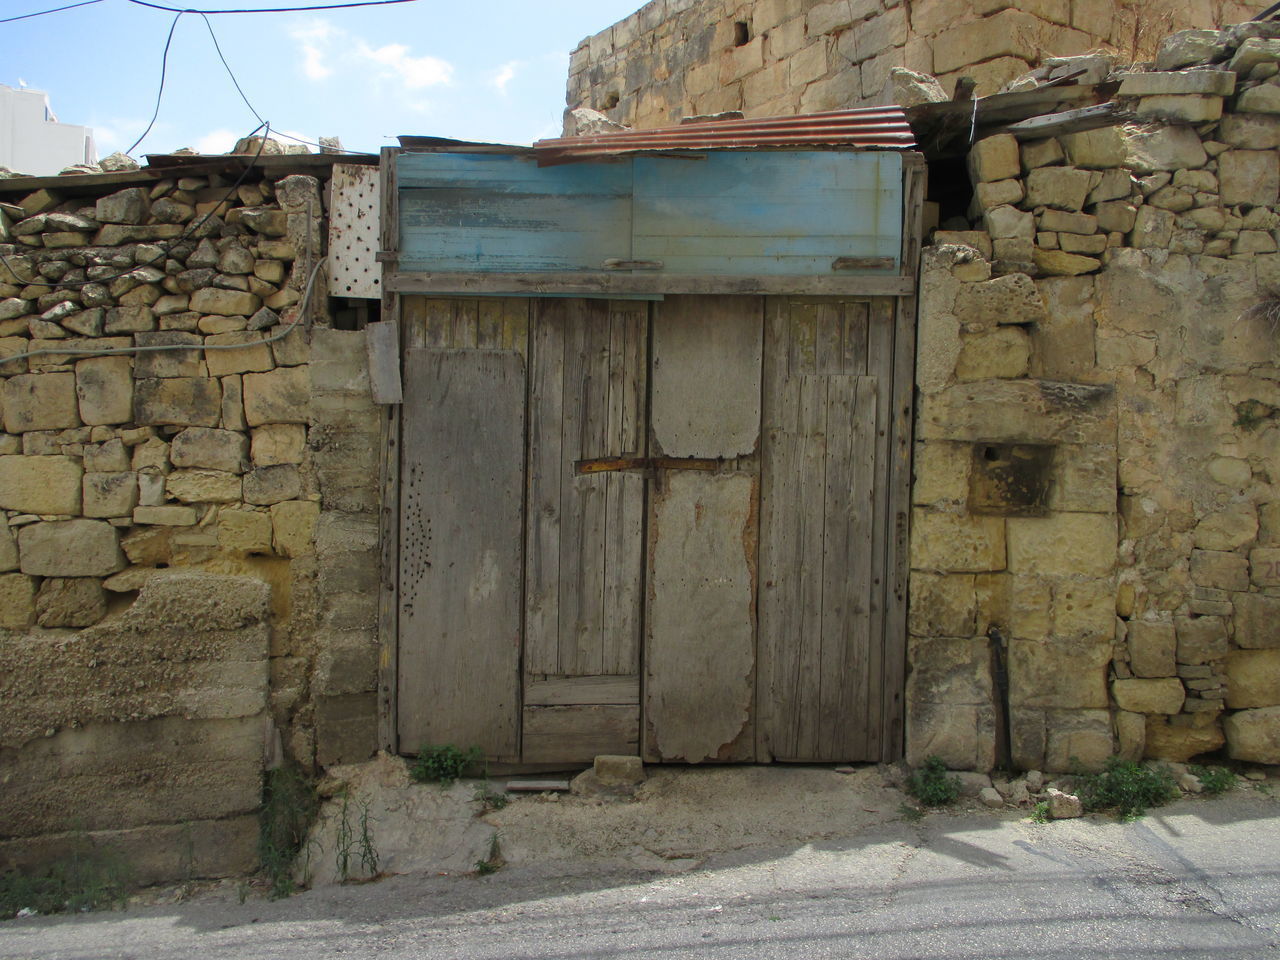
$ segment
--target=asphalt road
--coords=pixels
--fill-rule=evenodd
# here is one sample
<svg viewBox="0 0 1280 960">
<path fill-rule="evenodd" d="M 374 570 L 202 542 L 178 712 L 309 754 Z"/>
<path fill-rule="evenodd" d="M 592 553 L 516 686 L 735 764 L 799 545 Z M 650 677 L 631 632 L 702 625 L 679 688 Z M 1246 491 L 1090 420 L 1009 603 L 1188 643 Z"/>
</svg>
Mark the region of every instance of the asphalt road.
<svg viewBox="0 0 1280 960">
<path fill-rule="evenodd" d="M 374 884 L 324 888 L 272 903 L 253 899 L 241 905 L 229 889 L 189 902 L 62 918 L 33 918 L 0 924 L 0 958 L 156 958 L 321 960 L 329 957 L 580 960 L 617 957 L 794 960 L 813 958 L 936 958 L 948 960 L 1143 958 L 1280 959 L 1280 802 L 1246 787 L 1216 801 L 1186 800 L 1129 825 L 1097 817 L 1039 825 L 1007 815 L 975 813 L 933 815 L 918 823 L 893 822 L 844 841 L 715 855 L 692 871 L 672 875 L 603 873 L 589 864 L 554 864 L 502 871 L 490 877 L 393 877 Z"/>
</svg>

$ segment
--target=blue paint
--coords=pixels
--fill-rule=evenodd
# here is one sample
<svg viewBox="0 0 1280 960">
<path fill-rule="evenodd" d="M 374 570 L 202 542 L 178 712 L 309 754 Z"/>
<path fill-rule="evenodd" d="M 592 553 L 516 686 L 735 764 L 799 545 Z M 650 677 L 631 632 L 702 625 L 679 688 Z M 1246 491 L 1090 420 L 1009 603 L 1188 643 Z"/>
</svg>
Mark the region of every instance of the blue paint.
<svg viewBox="0 0 1280 960">
<path fill-rule="evenodd" d="M 773 276 L 832 276 L 831 261 L 841 257 L 889 258 L 894 267 L 841 273 L 896 274 L 902 239 L 902 158 L 893 152 L 785 151 L 722 151 L 683 157 L 639 156 L 611 162 L 570 164 L 539 168 L 532 158 L 512 155 L 407 153 L 399 154 L 401 271 L 489 273 L 603 273 L 605 259 L 662 261 L 668 275 Z"/>
</svg>

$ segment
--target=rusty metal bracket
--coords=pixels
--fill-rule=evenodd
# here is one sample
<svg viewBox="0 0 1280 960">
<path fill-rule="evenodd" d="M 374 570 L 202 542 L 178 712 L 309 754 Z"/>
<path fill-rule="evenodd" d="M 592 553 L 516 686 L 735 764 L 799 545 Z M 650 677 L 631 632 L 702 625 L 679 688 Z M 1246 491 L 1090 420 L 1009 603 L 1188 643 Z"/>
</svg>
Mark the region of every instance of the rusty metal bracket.
<svg viewBox="0 0 1280 960">
<path fill-rule="evenodd" d="M 611 457 L 579 460 L 574 462 L 575 474 L 586 475 L 609 472 L 632 471 L 652 472 L 659 470 L 694 470 L 712 472 L 721 467 L 721 461 L 716 459 L 698 458 L 651 457 Z"/>
<path fill-rule="evenodd" d="M 897 263 L 893 257 L 840 257 L 833 260 L 831 267 L 832 271 L 871 269 L 893 269 Z"/>
<path fill-rule="evenodd" d="M 610 258 L 603 261 L 602 268 L 616 270 L 660 270 L 664 268 L 664 262 L 655 260 L 629 260 L 617 258 Z"/>
</svg>

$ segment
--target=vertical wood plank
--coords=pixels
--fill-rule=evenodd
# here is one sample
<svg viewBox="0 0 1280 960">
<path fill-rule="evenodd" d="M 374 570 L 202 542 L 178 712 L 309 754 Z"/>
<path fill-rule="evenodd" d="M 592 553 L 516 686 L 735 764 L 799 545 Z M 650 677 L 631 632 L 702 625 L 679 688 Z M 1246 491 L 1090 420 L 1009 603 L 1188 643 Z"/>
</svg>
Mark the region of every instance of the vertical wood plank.
<svg viewBox="0 0 1280 960">
<path fill-rule="evenodd" d="M 801 757 L 817 756 L 819 723 L 818 708 L 822 662 L 823 559 L 825 526 L 823 514 L 825 493 L 827 385 L 826 378 L 806 375 L 797 385 L 799 411 L 797 459 L 795 465 L 799 480 L 793 520 L 798 530 L 800 565 L 794 575 L 798 578 L 797 665 L 795 682 L 790 699 L 795 748 Z"/>
<path fill-rule="evenodd" d="M 401 404 L 387 409 L 380 431 L 381 464 L 380 469 L 380 549 L 378 633 L 379 649 L 379 706 L 378 727 L 380 748 L 393 753 L 399 749 L 398 688 L 399 664 L 399 542 L 400 522 L 399 497 L 401 425 Z M 396 148 L 383 148 L 380 154 L 380 248 L 393 253 L 398 249 L 398 184 L 396 176 Z M 382 317 L 397 322 L 398 348 L 403 352 L 404 330 L 402 299 L 389 291 L 386 277 L 392 270 L 384 267 L 380 284 Z"/>
<path fill-rule="evenodd" d="M 408 387 L 406 398 L 404 464 L 401 488 L 401 554 L 399 718 L 401 744 L 448 743 L 480 746 L 492 760 L 518 759 L 520 623 L 520 588 L 523 568 L 524 418 L 525 382 L 523 357 L 511 351 L 415 350 L 407 353 Z"/>
<path fill-rule="evenodd" d="M 844 373 L 852 375 L 867 375 L 868 302 L 862 301 L 852 301 L 844 304 L 844 328 L 842 341 L 844 354 L 842 369 Z"/>
<path fill-rule="evenodd" d="M 874 640 L 869 651 L 868 676 L 875 679 L 869 683 L 865 705 L 868 748 L 875 757 L 881 755 L 883 744 L 882 716 L 885 699 L 884 677 L 886 624 L 885 611 L 888 522 L 885 466 L 889 461 L 889 444 L 891 409 L 888 393 L 892 379 L 894 359 L 893 299 L 877 297 L 871 304 L 869 316 L 868 363 L 877 385 L 877 403 L 874 440 L 874 460 L 880 466 L 873 515 L 873 550 L 870 575 L 871 589 L 871 629 Z"/>
<path fill-rule="evenodd" d="M 559 633 L 560 548 L 563 472 L 566 468 L 562 433 L 564 390 L 564 342 L 567 307 L 564 300 L 533 301 L 533 321 L 530 339 L 529 466 L 525 603 L 525 674 L 560 674 Z"/>
</svg>

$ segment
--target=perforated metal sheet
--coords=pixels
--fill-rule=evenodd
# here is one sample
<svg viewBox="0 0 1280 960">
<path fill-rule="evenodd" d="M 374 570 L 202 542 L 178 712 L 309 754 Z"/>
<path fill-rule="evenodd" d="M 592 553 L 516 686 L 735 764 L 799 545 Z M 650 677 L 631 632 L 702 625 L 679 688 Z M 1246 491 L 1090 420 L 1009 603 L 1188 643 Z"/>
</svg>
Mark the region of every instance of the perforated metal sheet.
<svg viewBox="0 0 1280 960">
<path fill-rule="evenodd" d="M 334 165 L 331 186 L 329 253 L 330 294 L 341 297 L 379 299 L 381 295 L 381 266 L 375 258 L 380 238 L 379 169 L 375 166 L 340 164 Z"/>
</svg>

